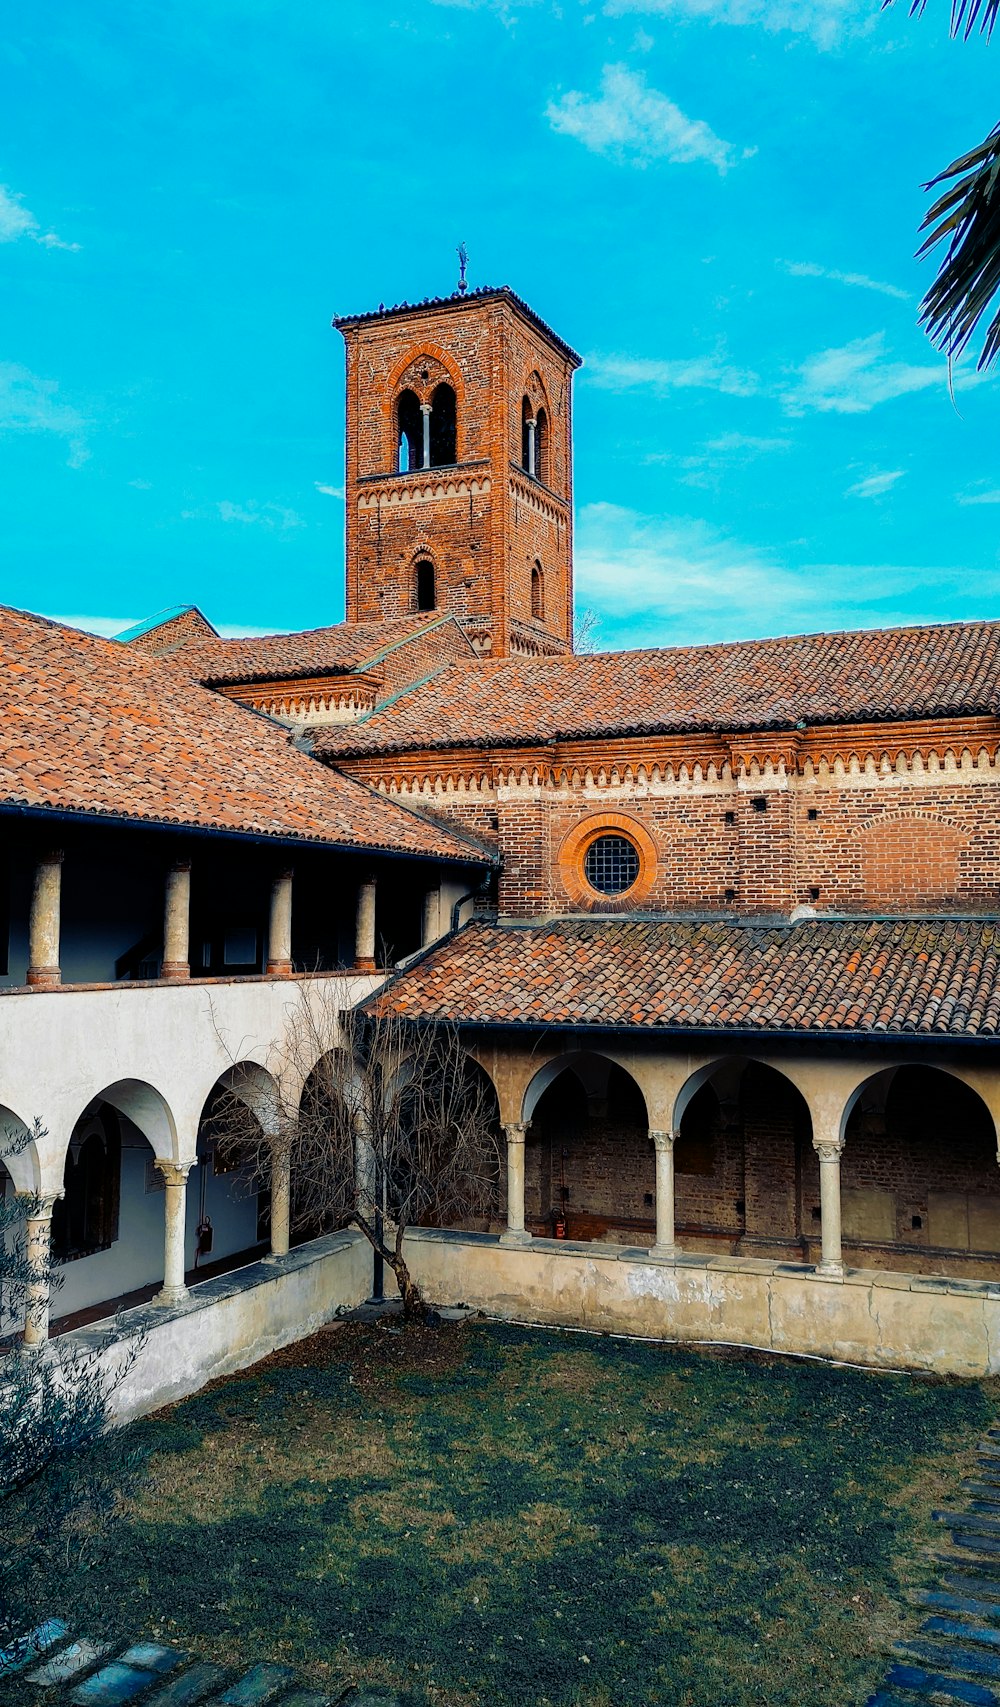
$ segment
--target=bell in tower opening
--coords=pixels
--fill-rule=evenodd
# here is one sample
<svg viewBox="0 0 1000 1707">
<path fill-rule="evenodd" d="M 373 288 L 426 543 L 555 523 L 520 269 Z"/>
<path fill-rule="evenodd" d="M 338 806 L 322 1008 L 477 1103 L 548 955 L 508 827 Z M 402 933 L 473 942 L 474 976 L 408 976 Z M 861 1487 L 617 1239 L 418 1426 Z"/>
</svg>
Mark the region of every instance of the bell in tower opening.
<svg viewBox="0 0 1000 1707">
<path fill-rule="evenodd" d="M 486 289 L 334 320 L 347 351 L 346 468 L 346 621 L 357 623 L 421 615 L 458 620 L 479 653 L 494 656 L 560 654 L 573 648 L 571 379 L 581 359 L 508 288 Z"/>
</svg>

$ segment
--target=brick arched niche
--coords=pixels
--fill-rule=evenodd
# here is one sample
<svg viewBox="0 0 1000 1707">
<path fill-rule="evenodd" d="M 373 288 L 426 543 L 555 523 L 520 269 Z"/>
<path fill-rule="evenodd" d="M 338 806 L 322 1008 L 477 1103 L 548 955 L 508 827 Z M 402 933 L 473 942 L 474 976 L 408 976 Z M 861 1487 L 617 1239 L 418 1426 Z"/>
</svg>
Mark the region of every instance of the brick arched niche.
<svg viewBox="0 0 1000 1707">
<path fill-rule="evenodd" d="M 937 909 L 963 894 L 962 856 L 967 846 L 967 836 L 955 825 L 931 816 L 913 813 L 885 813 L 863 825 L 851 839 L 855 882 L 863 905 L 874 907 L 897 904 L 921 905 L 931 904 Z"/>
<path fill-rule="evenodd" d="M 605 812 L 590 816 L 575 826 L 564 839 L 557 853 L 557 869 L 564 891 L 575 906 L 589 911 L 610 912 L 630 911 L 642 905 L 651 894 L 657 881 L 658 867 L 655 843 L 643 825 L 625 813 Z M 606 894 L 593 887 L 587 876 L 586 868 L 588 851 L 603 836 L 621 837 L 634 847 L 638 863 L 638 875 L 629 888 L 617 894 Z"/>
</svg>

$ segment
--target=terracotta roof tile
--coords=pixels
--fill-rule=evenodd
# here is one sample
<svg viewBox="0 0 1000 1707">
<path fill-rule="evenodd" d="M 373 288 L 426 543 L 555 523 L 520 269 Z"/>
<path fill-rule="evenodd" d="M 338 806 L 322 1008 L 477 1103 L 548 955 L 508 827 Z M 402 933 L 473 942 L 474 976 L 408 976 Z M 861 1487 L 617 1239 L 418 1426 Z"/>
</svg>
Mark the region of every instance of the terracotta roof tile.
<svg viewBox="0 0 1000 1707">
<path fill-rule="evenodd" d="M 282 728 L 179 675 L 173 660 L 158 661 L 137 650 L 0 606 L 0 804 L 85 813 L 478 862 L 485 856 L 464 838 L 321 765 L 295 748 Z"/>
<path fill-rule="evenodd" d="M 376 660 L 384 651 L 425 630 L 440 625 L 442 619 L 412 616 L 372 623 L 356 624 L 343 623 L 313 630 L 234 639 L 200 637 L 172 646 L 171 660 L 201 682 L 217 684 L 356 671 Z M 138 645 L 141 639 L 127 642 L 130 647 Z"/>
<path fill-rule="evenodd" d="M 799 723 L 835 723 L 969 715 L 996 715 L 1000 709 L 1000 622 L 981 622 L 796 636 L 722 645 L 657 649 L 554 658 L 516 658 L 457 663 L 357 724 L 326 728 L 317 735 L 317 753 L 348 756 L 422 748 L 519 746 L 603 735 L 792 729 Z"/>
<path fill-rule="evenodd" d="M 818 919 L 787 923 L 718 920 L 596 919 L 590 917 L 526 926 L 472 923 L 397 977 L 381 998 L 392 1010 L 413 1017 L 473 1024 L 707 1030 L 997 1037 L 1000 1026 L 1000 921 L 968 918 Z"/>
</svg>

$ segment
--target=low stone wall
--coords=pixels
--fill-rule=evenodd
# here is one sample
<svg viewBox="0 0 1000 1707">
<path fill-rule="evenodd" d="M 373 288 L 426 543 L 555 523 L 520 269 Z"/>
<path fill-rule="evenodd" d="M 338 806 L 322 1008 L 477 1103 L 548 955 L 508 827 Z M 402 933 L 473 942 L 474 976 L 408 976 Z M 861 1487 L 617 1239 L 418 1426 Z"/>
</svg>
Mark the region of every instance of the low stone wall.
<svg viewBox="0 0 1000 1707">
<path fill-rule="evenodd" d="M 115 1393 L 110 1408 L 118 1421 L 130 1420 L 196 1392 L 212 1379 L 244 1369 L 275 1350 L 304 1337 L 333 1317 L 340 1306 L 353 1307 L 371 1295 L 372 1249 L 359 1233 L 340 1233 L 310 1242 L 279 1259 L 269 1259 L 197 1285 L 180 1306 L 146 1305 L 124 1313 L 113 1326 L 106 1323 L 76 1330 L 50 1342 L 50 1351 L 61 1358 L 96 1348 L 110 1371 L 119 1368 L 130 1347 L 141 1341 L 136 1361 Z"/>
<path fill-rule="evenodd" d="M 523 1247 L 504 1246 L 495 1236 L 422 1230 L 407 1236 L 406 1254 L 418 1283 L 435 1303 L 472 1305 L 492 1315 L 679 1342 L 736 1343 L 784 1353 L 802 1353 L 882 1368 L 916 1369 L 970 1377 L 1000 1372 L 1000 1282 L 963 1280 L 875 1270 L 849 1270 L 842 1281 L 826 1279 L 804 1265 L 747 1258 L 679 1254 L 673 1262 L 657 1261 L 644 1249 L 537 1239 Z"/>
</svg>

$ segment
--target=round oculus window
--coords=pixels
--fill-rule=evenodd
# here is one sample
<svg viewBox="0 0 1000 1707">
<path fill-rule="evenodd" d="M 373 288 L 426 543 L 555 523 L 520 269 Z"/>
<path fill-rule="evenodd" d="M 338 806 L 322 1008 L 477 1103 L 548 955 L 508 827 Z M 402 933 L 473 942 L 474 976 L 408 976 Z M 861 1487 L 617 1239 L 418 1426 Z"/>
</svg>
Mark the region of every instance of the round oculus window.
<svg viewBox="0 0 1000 1707">
<path fill-rule="evenodd" d="M 640 861 L 637 849 L 630 840 L 618 834 L 605 834 L 597 837 L 587 849 L 584 861 L 584 871 L 587 881 L 594 890 L 605 895 L 619 895 L 630 889 L 639 877 Z"/>
</svg>

